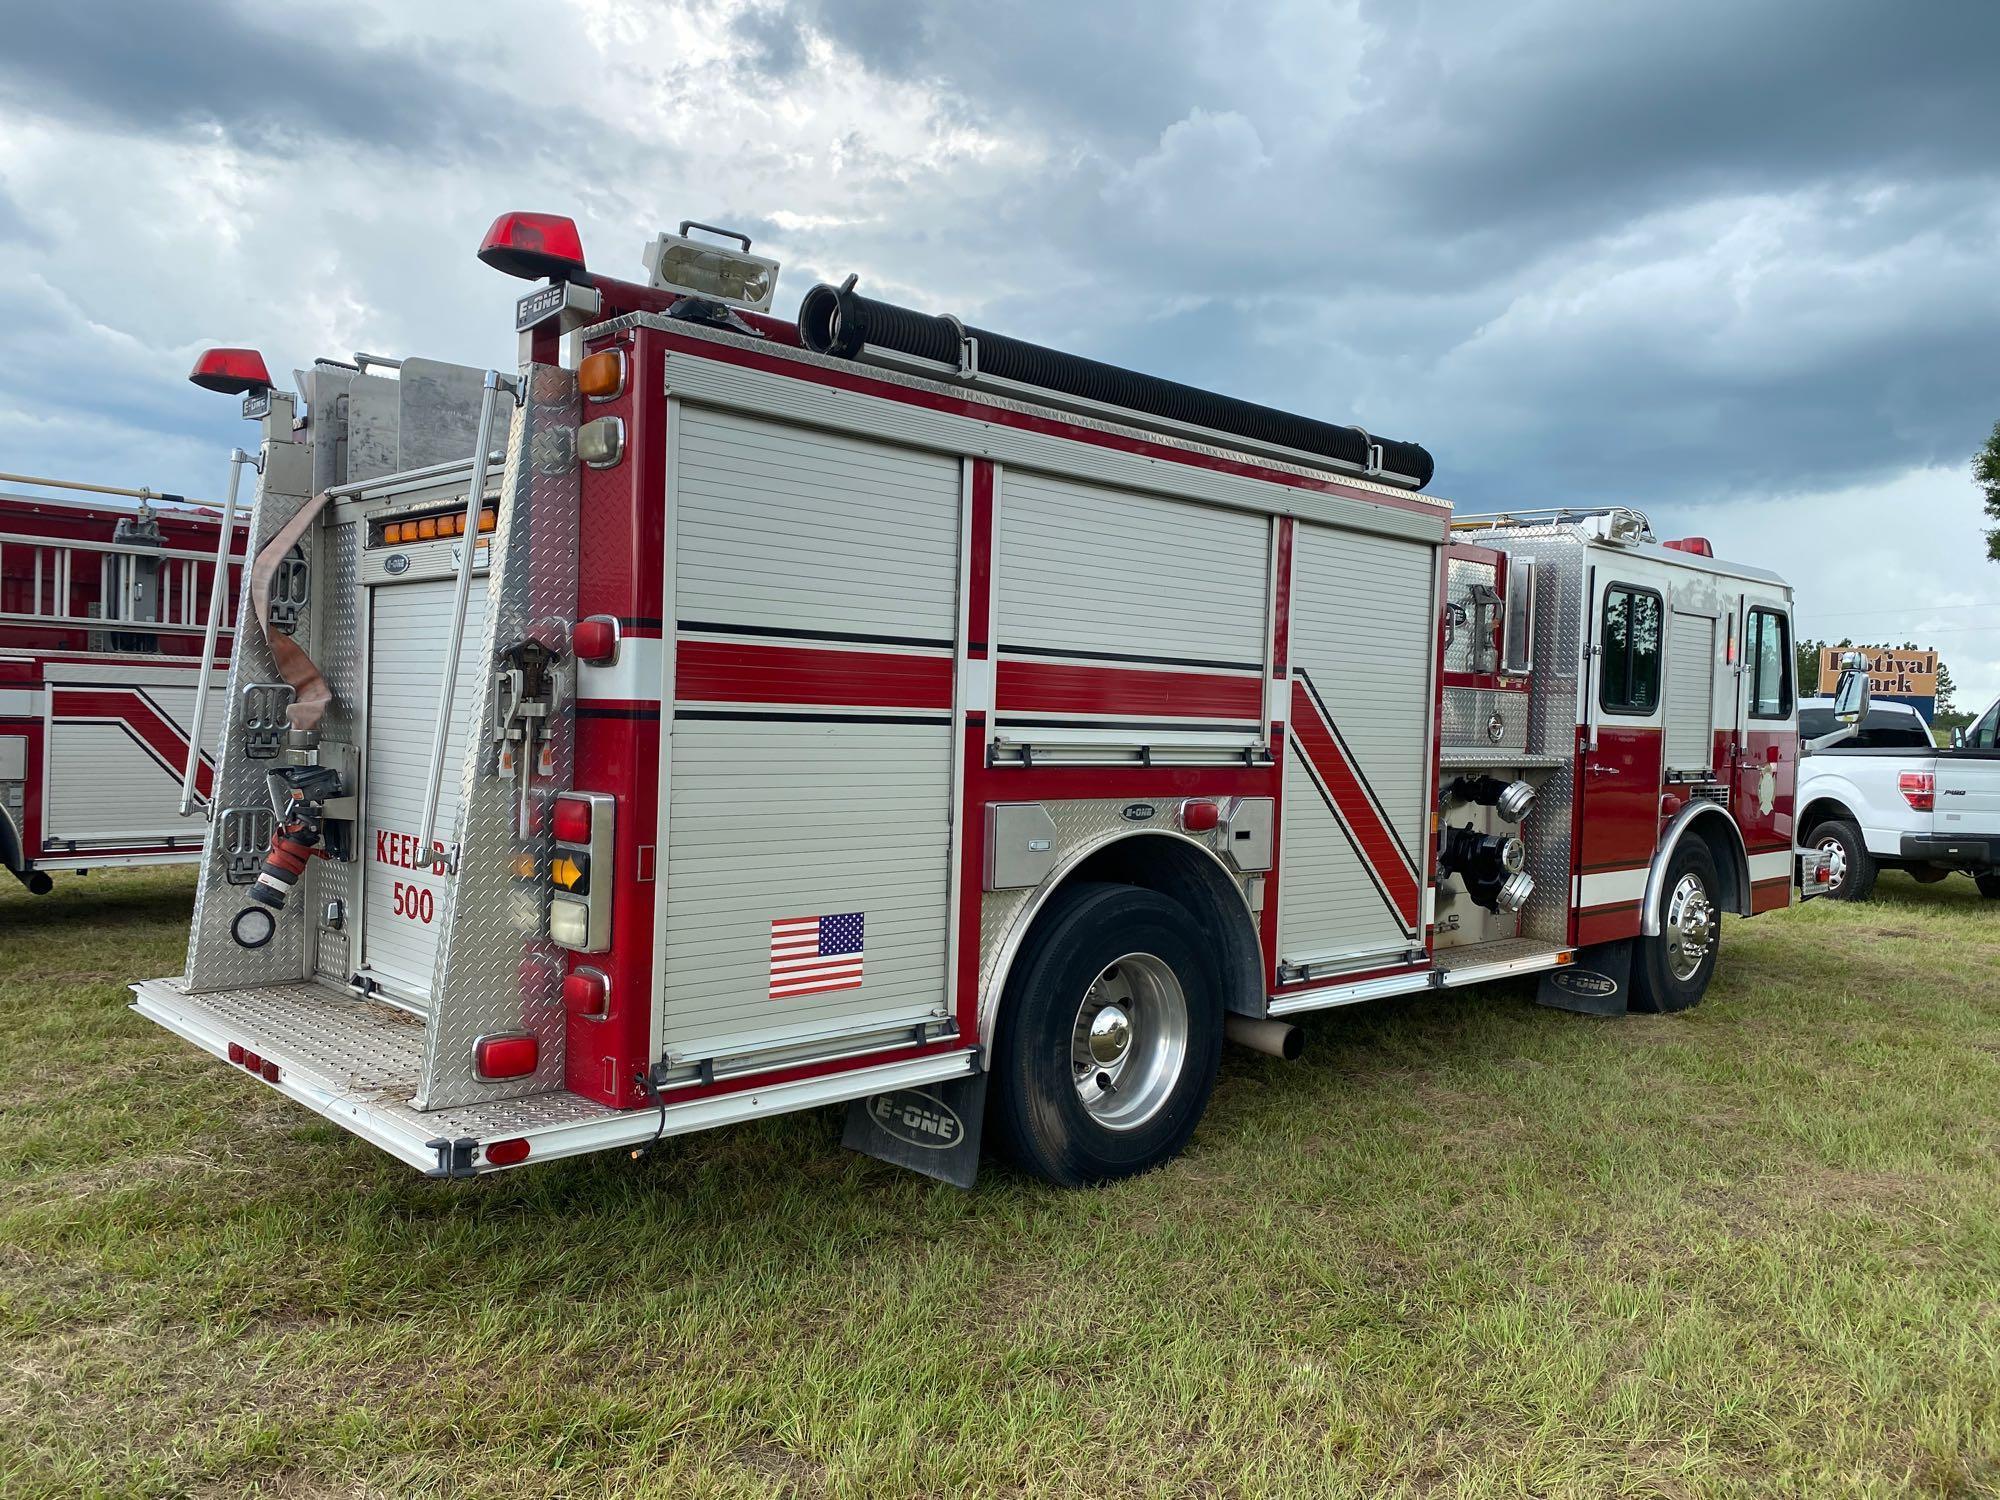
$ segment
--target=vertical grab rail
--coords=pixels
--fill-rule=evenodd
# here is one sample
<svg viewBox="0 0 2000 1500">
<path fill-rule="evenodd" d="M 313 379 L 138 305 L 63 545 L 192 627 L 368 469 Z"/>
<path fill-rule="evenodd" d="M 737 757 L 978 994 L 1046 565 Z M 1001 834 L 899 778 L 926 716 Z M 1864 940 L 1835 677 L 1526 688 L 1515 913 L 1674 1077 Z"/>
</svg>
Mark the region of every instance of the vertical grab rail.
<svg viewBox="0 0 2000 1500">
<path fill-rule="evenodd" d="M 469 596 L 469 590 L 480 532 L 478 524 L 483 503 L 496 399 L 501 390 L 515 391 L 519 382 L 490 368 L 485 373 L 463 537 L 458 561 L 454 607 L 446 651 L 440 705 L 434 729 L 418 843 L 419 851 L 431 851 Z"/>
<path fill-rule="evenodd" d="M 188 817 L 192 810 L 203 739 L 204 722 L 222 615 L 224 610 L 241 472 L 245 465 L 258 462 L 238 447 L 230 455 L 230 468 L 212 580 L 202 656 L 197 679 L 188 757 L 184 772 L 178 815 Z M 245 569 L 249 564 L 246 546 Z"/>
</svg>

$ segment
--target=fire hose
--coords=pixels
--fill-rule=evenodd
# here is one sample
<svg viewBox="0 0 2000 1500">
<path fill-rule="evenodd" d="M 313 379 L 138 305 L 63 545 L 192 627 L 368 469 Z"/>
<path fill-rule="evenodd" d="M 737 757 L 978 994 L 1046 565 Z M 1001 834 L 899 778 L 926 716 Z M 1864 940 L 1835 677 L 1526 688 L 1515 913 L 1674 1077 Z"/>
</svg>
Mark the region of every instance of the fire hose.
<svg viewBox="0 0 2000 1500">
<path fill-rule="evenodd" d="M 248 894 L 253 904 L 241 909 L 231 923 L 231 937 L 240 946 L 252 950 L 267 945 L 275 934 L 277 917 L 312 856 L 322 852 L 319 847 L 324 829 L 326 801 L 343 793 L 340 772 L 333 767 L 297 766 L 272 772 L 272 780 L 284 784 L 285 798 L 262 867 Z"/>
</svg>

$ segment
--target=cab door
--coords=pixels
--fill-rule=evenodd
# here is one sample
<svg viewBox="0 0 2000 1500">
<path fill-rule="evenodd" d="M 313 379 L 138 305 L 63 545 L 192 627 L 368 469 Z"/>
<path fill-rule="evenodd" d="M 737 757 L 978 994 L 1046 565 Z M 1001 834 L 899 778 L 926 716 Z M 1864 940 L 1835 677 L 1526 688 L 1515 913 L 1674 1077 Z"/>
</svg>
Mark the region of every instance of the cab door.
<svg viewBox="0 0 2000 1500">
<path fill-rule="evenodd" d="M 1788 604 L 1782 599 L 1745 595 L 1739 618 L 1741 648 L 1737 698 L 1737 744 L 1730 806 L 1743 835 L 1750 868 L 1753 912 L 1789 904 L 1798 743 L 1796 709 L 1795 656 Z"/>
<path fill-rule="evenodd" d="M 1591 660 L 1582 753 L 1575 940 L 1583 945 L 1637 935 L 1648 870 L 1657 846 L 1663 766 L 1663 681 L 1668 613 L 1664 590 L 1639 568 L 1619 573 L 1615 557 L 1605 557 L 1591 571 L 1589 627 Z"/>
</svg>

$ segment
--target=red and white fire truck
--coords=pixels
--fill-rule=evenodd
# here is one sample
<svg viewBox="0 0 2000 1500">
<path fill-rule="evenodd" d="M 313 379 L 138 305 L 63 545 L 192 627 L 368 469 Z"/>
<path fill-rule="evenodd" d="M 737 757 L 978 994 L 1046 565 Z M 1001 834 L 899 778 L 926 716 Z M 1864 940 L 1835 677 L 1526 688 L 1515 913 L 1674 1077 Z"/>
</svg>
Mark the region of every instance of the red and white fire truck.
<svg viewBox="0 0 2000 1500">
<path fill-rule="evenodd" d="M 203 658 L 206 618 L 220 555 L 226 601 L 240 591 L 241 528 L 232 526 L 227 547 L 219 514 L 173 495 L 19 475 L 0 475 L 1 482 L 91 495 L 88 500 L 0 492 L 0 866 L 38 895 L 51 889 L 53 873 L 133 865 L 194 862 L 200 858 L 204 831 L 179 816 Z M 189 801 L 207 797 L 216 736 L 210 729 L 197 760 Z M 225 627 L 209 660 L 213 687 L 220 693 L 229 634 Z"/>
<path fill-rule="evenodd" d="M 246 619 L 287 556 L 306 574 L 288 636 L 246 625 L 233 660 L 208 852 L 185 974 L 137 984 L 136 1010 L 416 1166 L 453 1177 L 843 1101 L 852 1146 L 969 1183 L 984 1132 L 1026 1169 L 1063 1184 L 1117 1178 L 1173 1156 L 1204 1113 L 1224 1037 L 1289 1054 L 1304 1011 L 1537 974 L 1543 1003 L 1597 1013 L 1680 1010 L 1699 1001 L 1717 965 L 1722 915 L 1783 908 L 1801 889 L 1791 816 L 1797 746 L 1789 588 L 1768 571 L 1718 561 L 1698 538 L 1663 542 L 1627 507 L 1454 518 L 1422 448 L 1143 376 L 822 284 L 790 323 L 768 316 L 777 264 L 682 228 L 649 246 L 646 285 L 592 273 L 568 219 L 512 213 L 494 223 L 480 259 L 540 284 L 518 302 L 519 371 L 319 362 L 284 394 L 247 351 L 215 351 L 197 377 L 240 390 L 263 424 Z"/>
</svg>

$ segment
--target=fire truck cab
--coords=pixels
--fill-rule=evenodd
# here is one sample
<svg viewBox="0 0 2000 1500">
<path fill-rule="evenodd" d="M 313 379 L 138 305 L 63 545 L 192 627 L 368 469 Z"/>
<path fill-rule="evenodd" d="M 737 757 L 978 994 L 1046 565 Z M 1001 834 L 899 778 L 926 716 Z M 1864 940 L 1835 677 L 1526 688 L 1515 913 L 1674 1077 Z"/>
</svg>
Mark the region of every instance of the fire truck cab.
<svg viewBox="0 0 2000 1500">
<path fill-rule="evenodd" d="M 648 248 L 646 286 L 588 273 L 573 225 L 546 215 L 504 215 L 481 250 L 488 265 L 544 282 L 520 300 L 521 364 L 514 374 L 408 361 L 394 371 L 325 360 L 266 400 L 245 621 L 261 614 L 266 561 L 296 554 L 311 577 L 292 636 L 246 626 L 231 663 L 209 850 L 184 974 L 137 984 L 135 1009 L 433 1175 L 460 1176 L 816 1105 L 848 1102 L 850 1145 L 967 1184 L 983 1137 L 1053 1182 L 1089 1183 L 1143 1170 L 1177 1153 L 1204 1112 L 1224 1037 L 1289 1054 L 1298 1012 L 1532 974 L 1544 1003 L 1604 1013 L 1695 1004 L 1717 965 L 1723 911 L 1751 915 L 1793 900 L 1796 726 L 1787 587 L 1616 508 L 1453 518 L 1423 448 L 1174 385 L 821 285 L 790 324 L 768 316 L 776 263 L 679 232 Z"/>
</svg>

